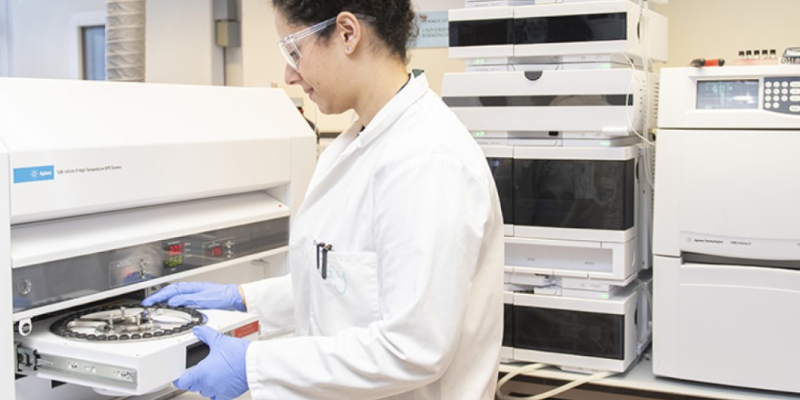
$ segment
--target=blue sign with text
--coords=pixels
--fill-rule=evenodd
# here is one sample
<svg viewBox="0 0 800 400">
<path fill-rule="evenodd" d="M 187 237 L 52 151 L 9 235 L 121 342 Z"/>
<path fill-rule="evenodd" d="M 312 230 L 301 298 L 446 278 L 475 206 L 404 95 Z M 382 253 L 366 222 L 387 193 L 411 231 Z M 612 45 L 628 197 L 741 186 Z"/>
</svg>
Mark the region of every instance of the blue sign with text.
<svg viewBox="0 0 800 400">
<path fill-rule="evenodd" d="M 51 165 L 47 166 L 43 166 L 20 168 L 14 168 L 14 183 L 34 182 L 37 181 L 54 180 L 55 171 L 54 170 L 54 166 Z"/>
</svg>

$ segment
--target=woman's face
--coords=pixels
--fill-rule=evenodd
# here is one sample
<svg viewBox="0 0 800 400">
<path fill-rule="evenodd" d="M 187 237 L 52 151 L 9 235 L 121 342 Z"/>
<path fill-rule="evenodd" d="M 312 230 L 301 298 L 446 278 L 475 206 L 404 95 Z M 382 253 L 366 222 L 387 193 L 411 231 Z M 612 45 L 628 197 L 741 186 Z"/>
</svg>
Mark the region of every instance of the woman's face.
<svg viewBox="0 0 800 400">
<path fill-rule="evenodd" d="M 327 41 L 322 39 L 315 33 L 296 41 L 295 45 L 302 55 L 296 62 L 297 66 L 296 70 L 287 64 L 285 70 L 285 82 L 289 85 L 299 85 L 312 101 L 318 105 L 320 111 L 326 114 L 335 114 L 344 112 L 353 107 L 345 103 L 342 95 L 346 87 L 342 86 L 341 71 L 341 52 L 335 45 L 335 33 Z M 281 12 L 276 10 L 275 21 L 278 36 L 282 38 L 300 31 L 308 27 L 290 25 Z"/>
</svg>

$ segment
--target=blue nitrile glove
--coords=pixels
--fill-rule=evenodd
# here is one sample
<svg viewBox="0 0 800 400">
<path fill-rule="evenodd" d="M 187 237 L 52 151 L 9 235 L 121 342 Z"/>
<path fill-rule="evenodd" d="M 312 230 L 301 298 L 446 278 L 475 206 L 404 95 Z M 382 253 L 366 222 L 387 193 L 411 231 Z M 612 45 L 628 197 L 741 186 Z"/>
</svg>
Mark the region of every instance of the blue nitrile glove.
<svg viewBox="0 0 800 400">
<path fill-rule="evenodd" d="M 249 389 L 246 376 L 246 353 L 250 342 L 244 339 L 234 338 L 220 334 L 213 329 L 206 326 L 193 328 L 193 332 L 200 340 L 208 345 L 210 349 L 209 355 L 195 366 L 189 369 L 172 384 L 179 389 L 197 392 L 204 397 L 216 400 L 226 400 L 238 398 Z"/>
<path fill-rule="evenodd" d="M 237 284 L 219 284 L 200 282 L 180 282 L 168 286 L 160 290 L 142 301 L 142 305 L 148 307 L 153 306 L 154 304 L 167 302 L 168 306 L 177 307 L 182 306 L 209 309 L 217 309 L 246 311 L 243 301 Z"/>
</svg>

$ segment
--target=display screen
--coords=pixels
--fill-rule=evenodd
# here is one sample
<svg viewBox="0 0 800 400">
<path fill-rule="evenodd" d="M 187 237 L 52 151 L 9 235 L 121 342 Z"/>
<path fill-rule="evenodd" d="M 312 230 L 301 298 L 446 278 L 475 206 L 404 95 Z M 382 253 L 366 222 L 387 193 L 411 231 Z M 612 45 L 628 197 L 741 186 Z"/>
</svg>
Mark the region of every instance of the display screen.
<svg viewBox="0 0 800 400">
<path fill-rule="evenodd" d="M 503 219 L 505 224 L 513 224 L 513 160 L 509 158 L 487 158 L 496 186 L 500 200 Z"/>
<path fill-rule="evenodd" d="M 211 257 L 221 257 L 222 255 L 222 249 L 221 245 L 216 247 L 212 247 L 207 249 L 208 251 L 208 256 Z"/>
<path fill-rule="evenodd" d="M 716 110 L 717 109 L 757 109 L 759 102 L 759 82 L 756 78 L 751 80 L 731 80 L 709 81 L 697 81 L 697 96 L 696 109 Z"/>
<path fill-rule="evenodd" d="M 610 14 L 599 14 L 577 15 L 543 17 L 521 18 L 514 20 L 514 44 L 532 44 L 607 41 L 625 40 L 627 36 L 627 13 L 612 13 Z"/>
<path fill-rule="evenodd" d="M 183 265 L 184 259 L 184 245 L 182 242 L 174 243 L 176 242 L 166 243 L 165 249 L 167 253 L 164 262 L 164 266 L 167 268 L 171 268 Z"/>
<path fill-rule="evenodd" d="M 183 263 L 183 255 L 174 255 L 167 258 L 164 263 L 165 267 L 170 268 L 182 265 Z"/>
<path fill-rule="evenodd" d="M 621 360 L 624 360 L 625 344 L 625 315 L 607 314 L 578 311 L 519 306 L 514 306 L 513 311 L 514 332 L 513 337 L 513 347 L 538 351 Z"/>
<path fill-rule="evenodd" d="M 234 243 L 232 239 L 226 239 L 223 241 L 213 241 L 207 242 L 203 244 L 204 252 L 205 257 L 212 259 L 219 259 L 230 258 L 228 254 L 233 255 Z"/>
<path fill-rule="evenodd" d="M 509 347 L 514 347 L 513 333 L 514 335 L 514 325 L 513 320 L 514 312 L 514 306 L 510 304 L 504 304 L 504 326 L 503 333 L 502 346 Z"/>
<path fill-rule="evenodd" d="M 183 253 L 183 244 L 175 244 L 169 246 L 169 254 L 170 256 L 177 255 L 182 255 Z"/>
<path fill-rule="evenodd" d="M 627 230 L 633 226 L 635 205 L 635 160 L 542 160 L 514 159 L 513 182 L 514 180 L 513 225 L 582 229 Z"/>
<path fill-rule="evenodd" d="M 513 44 L 513 32 L 512 28 L 513 24 L 511 19 L 498 19 L 494 20 L 460 21 L 449 21 L 449 47 L 503 45 L 508 45 Z"/>
</svg>

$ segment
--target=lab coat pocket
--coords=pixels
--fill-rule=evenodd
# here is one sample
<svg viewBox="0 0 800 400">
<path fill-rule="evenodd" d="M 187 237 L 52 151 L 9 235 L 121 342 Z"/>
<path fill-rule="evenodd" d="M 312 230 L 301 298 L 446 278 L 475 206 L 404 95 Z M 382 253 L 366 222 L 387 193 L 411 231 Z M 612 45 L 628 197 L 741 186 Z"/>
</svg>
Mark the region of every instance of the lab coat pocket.
<svg viewBox="0 0 800 400">
<path fill-rule="evenodd" d="M 330 251 L 327 255 L 327 276 L 323 279 L 319 271 L 311 276 L 311 319 L 318 330 L 317 334 L 334 335 L 344 329 L 351 327 L 365 327 L 380 318 L 378 302 L 377 254 L 372 252 L 363 252 L 353 253 Z"/>
</svg>

